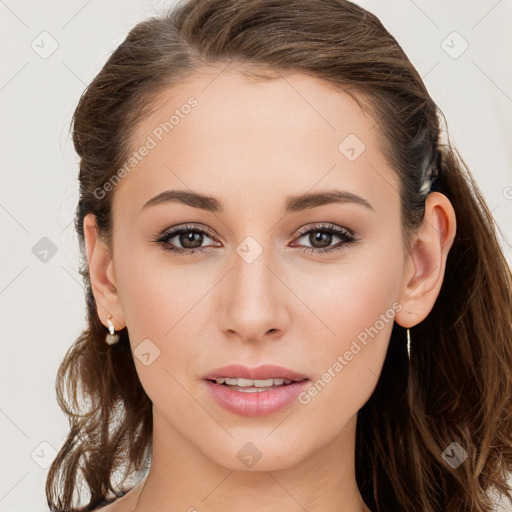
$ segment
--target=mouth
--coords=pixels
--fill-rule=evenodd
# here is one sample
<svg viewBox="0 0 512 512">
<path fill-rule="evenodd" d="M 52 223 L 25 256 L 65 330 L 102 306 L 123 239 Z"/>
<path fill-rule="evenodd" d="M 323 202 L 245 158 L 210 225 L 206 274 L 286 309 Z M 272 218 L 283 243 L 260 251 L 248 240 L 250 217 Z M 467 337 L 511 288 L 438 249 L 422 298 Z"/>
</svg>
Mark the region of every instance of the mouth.
<svg viewBox="0 0 512 512">
<path fill-rule="evenodd" d="M 242 365 L 229 365 L 218 369 L 203 377 L 210 395 L 216 403 L 229 412 L 248 417 L 258 417 L 270 415 L 279 411 L 292 404 L 300 393 L 306 388 L 312 380 L 307 376 L 283 367 L 272 365 L 264 365 L 254 368 L 249 368 Z"/>
</svg>

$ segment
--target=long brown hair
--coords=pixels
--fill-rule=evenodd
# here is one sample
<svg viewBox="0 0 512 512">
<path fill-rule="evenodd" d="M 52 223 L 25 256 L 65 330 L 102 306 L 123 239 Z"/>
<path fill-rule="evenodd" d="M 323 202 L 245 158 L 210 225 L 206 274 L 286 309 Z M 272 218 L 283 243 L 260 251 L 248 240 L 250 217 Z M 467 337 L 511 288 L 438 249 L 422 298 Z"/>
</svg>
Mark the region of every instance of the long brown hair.
<svg viewBox="0 0 512 512">
<path fill-rule="evenodd" d="M 411 329 L 412 346 L 410 366 L 404 347 L 405 330 L 395 323 L 382 373 L 374 393 L 358 414 L 356 442 L 356 479 L 364 501 L 373 511 L 476 512 L 493 510 L 492 492 L 511 496 L 507 480 L 512 468 L 512 274 L 498 243 L 496 224 L 468 167 L 439 124 L 443 116 L 407 56 L 376 16 L 347 0 L 194 0 L 179 3 L 162 16 L 148 19 L 133 28 L 82 95 L 73 117 L 73 141 L 80 160 L 80 197 L 74 220 L 82 257 L 81 271 L 86 287 L 87 327 L 68 351 L 60 367 L 56 383 L 59 404 L 69 417 L 70 431 L 47 475 L 46 496 L 52 512 L 84 510 L 73 504 L 80 479 L 84 479 L 89 496 L 88 510 L 115 493 L 112 479 L 116 470 L 127 476 L 147 466 L 152 443 L 152 405 L 137 376 L 126 328 L 121 331 L 119 344 L 108 346 L 105 342 L 106 329 L 99 320 L 85 258 L 83 222 L 85 214 L 94 213 L 101 236 L 110 244 L 112 231 L 111 209 L 113 189 L 100 198 L 97 192 L 126 162 L 134 127 L 154 109 L 158 94 L 189 76 L 202 67 L 235 64 L 247 74 L 261 78 L 292 70 L 322 79 L 352 95 L 374 117 L 384 153 L 399 178 L 404 242 L 408 242 L 423 218 L 425 198 L 420 189 L 424 179 L 424 162 L 432 159 L 441 177 L 436 189 L 450 198 L 457 217 L 457 233 L 447 259 L 444 281 L 435 305 L 425 320 Z M 457 467 L 448 464 L 442 452 L 453 450 L 456 443 L 467 452 L 467 459 Z"/>
</svg>

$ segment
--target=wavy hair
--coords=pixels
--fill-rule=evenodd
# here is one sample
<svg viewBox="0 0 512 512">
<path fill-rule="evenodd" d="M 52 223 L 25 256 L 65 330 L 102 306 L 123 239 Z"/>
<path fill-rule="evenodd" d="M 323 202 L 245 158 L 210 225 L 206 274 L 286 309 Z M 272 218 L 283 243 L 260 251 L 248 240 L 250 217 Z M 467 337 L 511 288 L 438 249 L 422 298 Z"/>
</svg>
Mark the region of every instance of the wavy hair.
<svg viewBox="0 0 512 512">
<path fill-rule="evenodd" d="M 56 379 L 57 400 L 70 422 L 70 432 L 49 470 L 46 483 L 46 498 L 52 512 L 90 510 L 116 494 L 113 476 L 119 470 L 126 477 L 146 467 L 152 445 L 152 405 L 137 376 L 126 328 L 120 331 L 120 342 L 109 347 L 105 342 L 106 330 L 98 316 L 85 257 L 83 222 L 85 214 L 94 213 L 102 239 L 111 244 L 113 189 L 100 199 L 95 191 L 115 175 L 126 160 L 131 148 L 131 136 L 139 123 L 154 110 L 159 94 L 203 69 L 233 65 L 254 79 L 263 80 L 288 72 L 298 72 L 320 79 L 350 94 L 375 120 L 382 150 L 399 179 L 403 241 L 407 248 L 424 215 L 425 162 L 433 162 L 429 171 L 438 176 L 435 187 L 451 201 L 457 218 L 457 233 L 447 259 L 444 281 L 432 310 L 422 322 L 411 329 L 412 341 L 410 364 L 405 351 L 405 329 L 394 323 L 384 367 L 374 393 L 358 413 L 356 440 L 356 480 L 365 503 L 376 512 L 486 512 L 494 510 L 492 492 L 512 499 L 507 479 L 512 471 L 512 276 L 497 237 L 498 229 L 473 176 L 439 121 L 446 120 L 403 50 L 374 14 L 346 0 L 183 0 L 164 13 L 137 24 L 113 53 L 80 98 L 72 120 L 74 146 L 80 158 L 79 171 L 80 196 L 74 219 L 82 256 L 80 270 L 86 289 L 87 326 L 65 354 Z M 456 442 L 467 452 L 467 459 L 454 469 L 442 454 Z M 90 500 L 85 510 L 75 503 L 75 495 L 85 481 Z"/>
</svg>

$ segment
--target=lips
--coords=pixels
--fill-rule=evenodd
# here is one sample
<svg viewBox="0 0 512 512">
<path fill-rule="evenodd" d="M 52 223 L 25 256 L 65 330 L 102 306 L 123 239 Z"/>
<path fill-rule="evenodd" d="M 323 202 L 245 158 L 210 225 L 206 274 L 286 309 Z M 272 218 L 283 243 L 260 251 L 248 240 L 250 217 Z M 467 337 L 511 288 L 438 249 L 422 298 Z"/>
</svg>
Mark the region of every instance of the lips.
<svg viewBox="0 0 512 512">
<path fill-rule="evenodd" d="M 296 382 L 308 379 L 308 376 L 281 366 L 267 364 L 252 368 L 247 367 L 239 364 L 231 364 L 214 370 L 203 377 L 203 379 L 214 381 L 217 379 L 226 378 L 236 378 L 256 380 L 281 379 L 290 380 Z"/>
<path fill-rule="evenodd" d="M 226 410 L 239 416 L 258 417 L 274 414 L 292 404 L 296 399 L 297 395 L 309 385 L 310 379 L 304 374 L 279 366 L 267 364 L 252 368 L 236 364 L 232 364 L 212 371 L 203 377 L 206 388 L 216 403 Z"/>
</svg>

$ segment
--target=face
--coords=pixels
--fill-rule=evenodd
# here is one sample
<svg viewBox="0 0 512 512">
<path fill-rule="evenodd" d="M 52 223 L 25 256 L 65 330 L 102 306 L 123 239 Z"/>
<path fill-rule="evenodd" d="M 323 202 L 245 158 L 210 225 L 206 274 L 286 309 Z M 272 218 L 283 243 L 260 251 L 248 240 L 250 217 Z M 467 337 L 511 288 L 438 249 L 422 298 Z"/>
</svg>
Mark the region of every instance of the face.
<svg viewBox="0 0 512 512">
<path fill-rule="evenodd" d="M 232 69 L 199 74 L 162 94 L 158 110 L 138 126 L 132 138 L 132 148 L 142 156 L 114 189 L 113 274 L 129 336 L 139 377 L 153 404 L 155 425 L 161 425 L 215 462 L 229 468 L 243 468 L 238 451 L 249 442 L 263 455 L 256 468 L 264 471 L 288 467 L 340 440 L 374 390 L 386 355 L 405 266 L 401 235 L 398 181 L 379 148 L 374 120 L 363 113 L 352 97 L 317 80 L 297 73 L 267 81 L 253 81 Z M 280 388 L 258 392 L 239 391 L 204 379 L 230 363 L 252 368 L 265 364 L 277 365 L 309 379 L 293 386 L 293 393 Z M 215 201 L 163 200 L 144 205 L 167 190 L 207 195 Z M 331 200 L 292 201 L 297 195 L 330 193 Z M 222 396 L 232 405 L 222 406 L 217 397 Z M 339 192 L 353 195 L 334 201 Z M 287 392 L 293 398 L 280 403 Z"/>
</svg>

